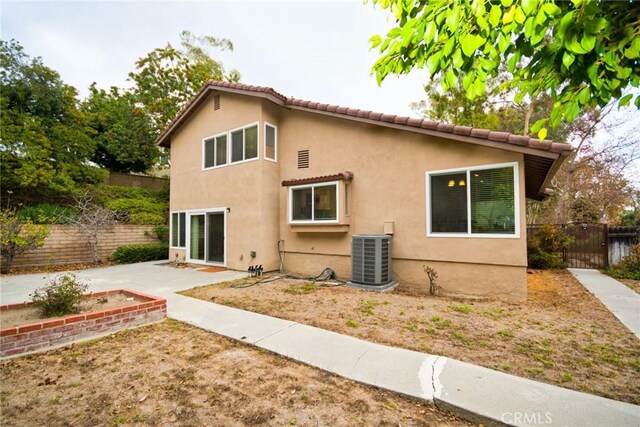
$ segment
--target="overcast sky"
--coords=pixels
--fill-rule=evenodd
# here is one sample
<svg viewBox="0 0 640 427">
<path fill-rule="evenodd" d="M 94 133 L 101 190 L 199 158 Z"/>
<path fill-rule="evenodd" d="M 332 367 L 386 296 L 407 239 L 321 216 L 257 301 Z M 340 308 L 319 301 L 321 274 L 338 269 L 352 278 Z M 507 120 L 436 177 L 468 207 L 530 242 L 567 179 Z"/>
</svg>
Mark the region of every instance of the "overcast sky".
<svg viewBox="0 0 640 427">
<path fill-rule="evenodd" d="M 189 30 L 196 34 L 229 38 L 234 44 L 234 52 L 219 55 L 226 68 L 240 71 L 244 83 L 271 87 L 287 96 L 404 115 L 411 115 L 410 103 L 421 99 L 426 78 L 423 71 L 399 78 L 392 76 L 380 88 L 369 72 L 377 56 L 369 50 L 368 39 L 374 34 L 387 31 L 391 23 L 384 12 L 355 0 L 349 1 L 216 2 L 2 2 L 2 40 L 16 38 L 30 55 L 42 57 L 46 65 L 58 71 L 65 82 L 74 86 L 86 97 L 88 85 L 95 81 L 100 87 L 125 86 L 127 74 L 134 69 L 134 62 L 154 48 L 164 46 L 168 41 L 178 47 L 180 31 Z"/>
<path fill-rule="evenodd" d="M 379 88 L 370 72 L 377 53 L 369 51 L 368 40 L 373 34 L 385 34 L 394 22 L 385 13 L 359 0 L 331 1 L 217 1 L 183 2 L 149 1 L 142 2 L 120 1 L 99 2 L 89 1 L 76 2 L 46 1 L 32 2 L 0 0 L 1 36 L 3 40 L 18 39 L 30 56 L 41 56 L 46 65 L 58 71 L 65 82 L 77 88 L 82 97 L 87 96 L 89 84 L 96 81 L 99 87 L 127 86 L 127 74 L 132 71 L 136 60 L 155 48 L 164 46 L 168 42 L 178 47 L 180 31 L 189 30 L 197 35 L 207 35 L 229 38 L 235 46 L 234 52 L 217 55 L 227 68 L 240 70 L 243 83 L 272 87 L 284 95 L 321 102 L 402 115 L 414 115 L 408 105 L 423 98 L 423 85 L 427 79 L 426 72 L 420 71 L 398 77 L 390 75 Z M 604 144 L 617 137 L 640 132 L 640 115 L 637 110 L 627 110 L 628 123 L 615 135 L 602 133 L 598 139 Z M 636 162 L 626 175 L 640 185 L 640 162 Z M 611 120 L 623 115 L 613 114 Z"/>
</svg>

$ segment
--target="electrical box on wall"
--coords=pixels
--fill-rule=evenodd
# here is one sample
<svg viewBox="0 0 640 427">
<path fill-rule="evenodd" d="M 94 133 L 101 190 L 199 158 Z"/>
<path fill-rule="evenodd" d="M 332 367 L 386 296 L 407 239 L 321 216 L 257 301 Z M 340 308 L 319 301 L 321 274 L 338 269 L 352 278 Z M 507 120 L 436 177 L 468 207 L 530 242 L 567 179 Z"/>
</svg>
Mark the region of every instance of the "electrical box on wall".
<svg viewBox="0 0 640 427">
<path fill-rule="evenodd" d="M 394 233 L 394 222 L 392 221 L 387 221 L 383 223 L 383 234 L 388 235 L 393 235 Z"/>
</svg>

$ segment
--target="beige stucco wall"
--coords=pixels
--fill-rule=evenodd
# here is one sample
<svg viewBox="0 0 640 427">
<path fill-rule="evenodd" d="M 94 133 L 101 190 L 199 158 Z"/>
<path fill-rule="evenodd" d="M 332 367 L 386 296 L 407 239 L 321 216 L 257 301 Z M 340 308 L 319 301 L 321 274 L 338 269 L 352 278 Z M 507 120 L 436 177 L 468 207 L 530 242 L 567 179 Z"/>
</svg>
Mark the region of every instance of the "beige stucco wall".
<svg viewBox="0 0 640 427">
<path fill-rule="evenodd" d="M 221 94 L 221 110 L 215 111 L 210 98 L 172 138 L 171 155 L 172 160 L 171 211 L 215 207 L 229 207 L 227 231 L 227 267 L 245 270 L 249 264 L 263 264 L 267 270 L 278 269 L 278 240 L 284 240 L 286 270 L 306 275 L 317 275 L 326 267 L 333 267 L 343 279 L 350 276 L 351 234 L 382 234 L 384 221 L 394 221 L 393 256 L 394 278 L 415 290 L 421 291 L 428 281 L 422 267 L 429 264 L 439 272 L 438 283 L 445 293 L 504 297 L 518 300 L 526 297 L 526 241 L 523 154 L 309 113 L 281 108 L 267 101 L 239 95 Z M 520 238 L 426 237 L 426 172 L 447 169 L 502 163 L 519 162 Z M 333 232 L 298 232 L 301 228 L 288 225 L 288 189 L 280 185 L 280 181 L 326 175 L 348 170 L 354 173 L 353 182 L 340 186 L 341 222 L 348 225 L 339 230 L 328 226 Z M 259 132 L 260 160 L 202 172 L 202 138 L 260 120 Z M 264 160 L 264 120 L 278 126 L 278 163 Z M 297 150 L 310 149 L 310 168 L 297 169 Z M 345 215 L 345 189 L 348 193 L 349 215 Z M 251 261 L 248 256 L 250 249 L 258 252 L 256 260 Z M 184 251 L 171 250 L 171 258 L 175 252 L 183 257 Z"/>
</svg>

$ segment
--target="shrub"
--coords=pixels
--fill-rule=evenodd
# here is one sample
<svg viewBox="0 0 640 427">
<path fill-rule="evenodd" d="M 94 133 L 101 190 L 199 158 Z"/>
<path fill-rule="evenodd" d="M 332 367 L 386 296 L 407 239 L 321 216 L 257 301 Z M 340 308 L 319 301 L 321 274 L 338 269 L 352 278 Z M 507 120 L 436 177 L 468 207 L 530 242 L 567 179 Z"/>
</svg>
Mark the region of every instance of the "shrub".
<svg viewBox="0 0 640 427">
<path fill-rule="evenodd" d="M 527 249 L 528 263 L 529 267 L 542 269 L 553 268 L 565 268 L 566 266 L 563 260 L 563 250 L 567 248 L 572 241 L 572 237 L 567 235 L 557 228 L 551 225 L 546 224 L 529 236 L 527 243 Z"/>
<path fill-rule="evenodd" d="M 1 271 L 4 275 L 10 273 L 13 260 L 17 256 L 23 253 L 37 248 L 43 246 L 46 238 L 49 234 L 48 228 L 43 225 L 34 225 L 29 219 L 23 220 L 17 217 L 15 212 L 11 210 L 5 210 L 0 212 L 0 254 L 3 260 Z"/>
<path fill-rule="evenodd" d="M 158 260 L 164 260 L 168 259 L 168 243 L 151 243 L 153 244 L 130 245 L 118 247 L 114 252 L 111 257 L 112 260 L 118 263 L 131 263 Z"/>
<path fill-rule="evenodd" d="M 629 254 L 625 257 L 617 264 L 606 271 L 606 273 L 615 278 L 627 279 L 640 280 L 640 244 L 635 244 L 631 249 Z"/>
<path fill-rule="evenodd" d="M 166 225 L 156 225 L 151 231 L 152 235 L 153 233 L 157 239 L 164 243 L 169 243 L 169 227 Z"/>
<path fill-rule="evenodd" d="M 134 213 L 129 215 L 128 222 L 133 224 L 154 225 L 161 225 L 166 223 L 165 215 L 156 213 L 142 212 L 138 213 Z"/>
<path fill-rule="evenodd" d="M 84 294 L 88 288 L 88 284 L 81 282 L 74 274 L 68 273 L 50 280 L 49 284 L 37 289 L 30 295 L 31 299 L 44 317 L 63 316 L 72 313 L 77 313 L 80 308 L 80 303 Z"/>
<path fill-rule="evenodd" d="M 28 220 L 35 224 L 67 224 L 77 216 L 73 208 L 47 203 L 46 203 L 25 207 L 19 210 L 15 215 L 22 220 Z"/>
</svg>

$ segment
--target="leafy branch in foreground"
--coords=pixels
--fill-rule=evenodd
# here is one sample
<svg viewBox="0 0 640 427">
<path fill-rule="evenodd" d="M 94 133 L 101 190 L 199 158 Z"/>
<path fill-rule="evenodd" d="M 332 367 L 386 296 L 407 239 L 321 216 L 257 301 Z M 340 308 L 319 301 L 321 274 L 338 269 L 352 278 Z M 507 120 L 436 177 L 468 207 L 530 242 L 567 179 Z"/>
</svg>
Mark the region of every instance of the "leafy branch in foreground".
<svg viewBox="0 0 640 427">
<path fill-rule="evenodd" d="M 396 25 L 383 37 L 376 35 L 369 39 L 373 48 L 378 48 L 380 56 L 373 68 L 379 84 L 390 74 L 408 73 L 415 68 L 426 68 L 431 76 L 441 78 L 443 90 L 455 87 L 460 80 L 467 96 L 472 99 L 485 93 L 487 83 L 497 76 L 501 66 L 505 65 L 512 78 L 505 83 L 505 89 L 516 88 L 515 102 L 521 102 L 526 96 L 535 97 L 541 93 L 549 93 L 554 102 L 550 115 L 537 121 L 531 128 L 543 140 L 547 134 L 546 126 L 557 127 L 563 119 L 571 123 L 586 107 L 604 107 L 613 98 L 619 99 L 619 106 L 629 105 L 634 93 L 625 94 L 625 88 L 640 86 L 640 4 L 633 2 L 612 2 L 597 0 L 577 0 L 558 2 L 554 0 L 503 0 L 499 2 L 483 0 L 439 0 L 424 2 L 409 0 L 372 0 L 373 4 L 389 10 L 396 18 Z M 640 94 L 636 94 L 635 105 L 640 109 Z"/>
</svg>

